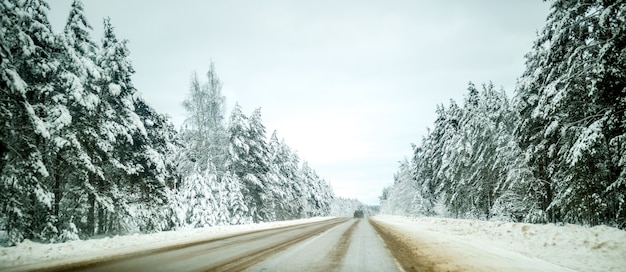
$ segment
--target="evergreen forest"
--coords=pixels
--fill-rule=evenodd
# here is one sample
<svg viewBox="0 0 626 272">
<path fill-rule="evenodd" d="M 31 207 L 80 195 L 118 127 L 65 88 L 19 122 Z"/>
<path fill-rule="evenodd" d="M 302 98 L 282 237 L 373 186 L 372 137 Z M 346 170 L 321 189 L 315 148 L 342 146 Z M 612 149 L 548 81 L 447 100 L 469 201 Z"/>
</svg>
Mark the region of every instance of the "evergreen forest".
<svg viewBox="0 0 626 272">
<path fill-rule="evenodd" d="M 104 36 L 99 42 L 91 37 L 92 27 L 87 20 L 82 3 L 77 0 L 73 2 L 63 31 L 55 34 L 47 17 L 48 5 L 45 0 L 0 0 L 0 229 L 7 233 L 6 245 L 13 245 L 26 239 L 44 242 L 59 242 L 100 236 L 171 230 L 186 227 L 199 227 L 294 219 L 329 215 L 334 194 L 329 184 L 274 133 L 267 140 L 260 109 L 247 113 L 237 104 L 227 116 L 225 101 L 214 65 L 210 65 L 205 77 L 192 76 L 188 95 L 183 104 L 188 116 L 180 130 L 176 130 L 167 116 L 156 111 L 140 96 L 131 79 L 134 72 L 126 40 L 118 38 L 110 19 L 103 20 Z"/>
<path fill-rule="evenodd" d="M 401 161 L 392 185 L 384 189 L 381 198 L 381 211 L 388 214 L 437 216 L 463 218 L 493 219 L 520 222 L 547 223 L 572 223 L 592 226 L 600 224 L 626 228 L 626 1 L 582 0 L 553 0 L 547 21 L 526 57 L 525 71 L 519 78 L 512 97 L 490 83 L 477 86 L 470 81 L 464 100 L 437 106 L 434 125 L 420 143 L 413 145 L 413 155 Z"/>
</svg>

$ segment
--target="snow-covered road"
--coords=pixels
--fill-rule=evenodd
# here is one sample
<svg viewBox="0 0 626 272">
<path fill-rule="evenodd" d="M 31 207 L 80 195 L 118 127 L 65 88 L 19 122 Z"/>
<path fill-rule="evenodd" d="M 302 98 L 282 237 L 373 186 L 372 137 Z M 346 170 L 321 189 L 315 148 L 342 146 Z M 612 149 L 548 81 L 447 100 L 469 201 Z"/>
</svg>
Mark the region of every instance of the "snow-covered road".
<svg viewBox="0 0 626 272">
<path fill-rule="evenodd" d="M 68 242 L 59 244 L 42 244 L 26 241 L 15 247 L 0 248 L 0 271 L 56 271 L 60 269 L 102 271 L 234 271 L 402 271 L 401 265 L 405 271 L 626 271 L 626 231 L 605 226 L 587 227 L 572 225 L 548 225 L 421 217 L 415 218 L 381 215 L 362 220 L 347 218 L 321 218 L 245 225 L 216 227 Z"/>
<path fill-rule="evenodd" d="M 280 252 L 287 251 L 295 245 L 312 237 L 318 237 L 329 230 L 349 223 L 347 218 L 340 218 L 323 221 L 246 233 L 191 245 L 164 249 L 158 252 L 152 252 L 148 254 L 90 264 L 83 267 L 71 267 L 84 271 L 224 271 L 240 271 Z M 333 265 L 329 260 L 328 265 Z M 284 268 L 289 266 L 280 266 Z"/>
<path fill-rule="evenodd" d="M 245 271 L 401 271 L 399 266 L 393 258 L 383 242 L 366 219 L 352 219 L 330 229 L 289 249 L 272 256 L 265 260 L 250 267 Z"/>
</svg>

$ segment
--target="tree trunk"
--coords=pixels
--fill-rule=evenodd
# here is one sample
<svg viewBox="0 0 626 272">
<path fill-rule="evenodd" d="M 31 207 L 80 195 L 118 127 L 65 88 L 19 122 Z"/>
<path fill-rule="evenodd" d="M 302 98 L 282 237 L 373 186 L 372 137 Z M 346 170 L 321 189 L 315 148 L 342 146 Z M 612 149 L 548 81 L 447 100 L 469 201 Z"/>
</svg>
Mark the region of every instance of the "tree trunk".
<svg viewBox="0 0 626 272">
<path fill-rule="evenodd" d="M 93 193 L 89 193 L 88 198 L 88 202 L 89 206 L 87 218 L 87 229 L 86 231 L 88 236 L 93 236 L 95 232 L 96 227 L 95 226 L 96 222 L 95 221 L 95 210 L 96 212 L 95 205 L 95 194 Z"/>
</svg>

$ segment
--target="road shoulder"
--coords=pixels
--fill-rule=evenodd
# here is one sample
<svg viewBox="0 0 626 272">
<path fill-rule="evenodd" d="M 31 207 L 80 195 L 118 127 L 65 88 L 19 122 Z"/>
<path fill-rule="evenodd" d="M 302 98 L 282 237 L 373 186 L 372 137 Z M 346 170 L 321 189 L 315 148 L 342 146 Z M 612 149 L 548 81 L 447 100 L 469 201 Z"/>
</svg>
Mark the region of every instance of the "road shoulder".
<svg viewBox="0 0 626 272">
<path fill-rule="evenodd" d="M 161 232 L 146 234 L 135 234 L 97 239 L 70 241 L 63 243 L 49 244 L 26 241 L 15 246 L 0 248 L 0 271 L 30 271 L 79 264 L 83 264 L 127 257 L 152 252 L 162 251 L 171 248 L 182 247 L 194 244 L 251 232 L 301 225 L 333 219 L 333 217 L 318 217 L 306 219 L 231 226 L 221 226 Z"/>
<path fill-rule="evenodd" d="M 529 257 L 522 254 L 493 246 L 486 241 L 482 243 L 464 240 L 458 237 L 421 229 L 419 225 L 391 220 L 386 217 L 374 217 L 370 218 L 373 225 L 383 239 L 394 256 L 406 271 L 572 271 L 536 258 Z"/>
</svg>

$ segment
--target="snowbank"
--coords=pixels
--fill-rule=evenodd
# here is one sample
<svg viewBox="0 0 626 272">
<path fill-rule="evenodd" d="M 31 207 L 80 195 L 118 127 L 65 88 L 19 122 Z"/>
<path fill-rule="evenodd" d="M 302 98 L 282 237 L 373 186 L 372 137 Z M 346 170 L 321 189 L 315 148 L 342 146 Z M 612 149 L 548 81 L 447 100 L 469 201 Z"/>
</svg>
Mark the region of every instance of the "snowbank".
<svg viewBox="0 0 626 272">
<path fill-rule="evenodd" d="M 332 217 L 318 217 L 306 219 L 244 225 L 211 227 L 146 234 L 140 234 L 88 240 L 82 240 L 56 244 L 44 244 L 32 242 L 27 240 L 14 247 L 8 247 L 0 248 L 0 271 L 23 271 L 94 259 L 102 259 L 126 255 L 136 252 L 194 242 L 194 241 L 214 239 L 239 233 L 294 225 L 326 220 Z"/>
<path fill-rule="evenodd" d="M 588 227 L 567 224 L 563 226 L 469 220 L 438 218 L 412 218 L 384 215 L 372 217 L 376 221 L 390 227 L 416 246 L 422 253 L 427 252 L 440 262 L 439 268 L 449 271 L 618 271 L 626 271 L 626 231 L 604 226 Z"/>
</svg>

